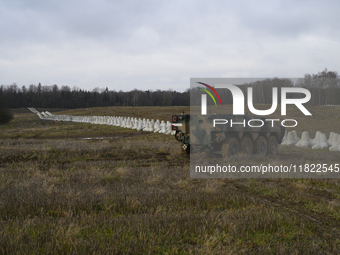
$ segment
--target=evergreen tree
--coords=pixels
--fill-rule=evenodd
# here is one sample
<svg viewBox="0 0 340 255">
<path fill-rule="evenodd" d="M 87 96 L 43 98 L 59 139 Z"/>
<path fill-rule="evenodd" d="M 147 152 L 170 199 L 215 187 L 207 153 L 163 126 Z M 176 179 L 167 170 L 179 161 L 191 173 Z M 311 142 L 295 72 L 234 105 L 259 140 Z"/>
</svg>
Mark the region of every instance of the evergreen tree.
<svg viewBox="0 0 340 255">
<path fill-rule="evenodd" d="M 0 90 L 0 124 L 7 123 L 13 118 L 13 115 L 11 114 L 6 106 L 5 98 L 4 98 L 2 90 Z"/>
</svg>

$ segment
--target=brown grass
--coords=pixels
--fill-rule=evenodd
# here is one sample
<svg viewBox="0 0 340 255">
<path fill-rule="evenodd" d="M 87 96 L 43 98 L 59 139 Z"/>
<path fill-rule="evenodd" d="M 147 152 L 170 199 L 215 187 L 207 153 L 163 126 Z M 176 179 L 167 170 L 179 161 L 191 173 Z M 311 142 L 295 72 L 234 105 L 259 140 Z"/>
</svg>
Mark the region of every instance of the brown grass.
<svg viewBox="0 0 340 255">
<path fill-rule="evenodd" d="M 338 254 L 340 246 L 340 183 L 338 179 L 190 179 L 189 174 L 189 157 L 180 153 L 178 144 L 173 137 L 98 125 L 94 125 L 93 133 L 89 132 L 83 135 L 111 137 L 103 140 L 86 140 L 78 139 L 86 128 L 91 128 L 89 124 L 44 122 L 27 116 L 16 119 L 1 129 L 0 150 L 0 253 L 5 254 L 195 254 Z M 280 148 L 280 157 L 256 159 L 265 162 L 290 162 L 337 161 L 324 151 L 303 150 L 290 147 Z M 233 164 L 239 164 L 248 159 L 241 156 L 233 159 Z M 25 128 L 24 121 L 31 123 L 36 122 L 34 126 L 37 130 Z M 13 139 L 18 133 L 22 136 Z M 163 112 L 164 116 L 171 113 Z"/>
</svg>

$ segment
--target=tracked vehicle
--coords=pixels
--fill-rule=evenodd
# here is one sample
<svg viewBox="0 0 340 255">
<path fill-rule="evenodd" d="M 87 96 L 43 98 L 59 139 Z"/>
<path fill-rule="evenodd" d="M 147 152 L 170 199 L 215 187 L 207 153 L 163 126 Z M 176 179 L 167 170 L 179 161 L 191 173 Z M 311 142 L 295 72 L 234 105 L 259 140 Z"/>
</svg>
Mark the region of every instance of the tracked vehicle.
<svg viewBox="0 0 340 255">
<path fill-rule="evenodd" d="M 241 153 L 250 155 L 254 154 L 265 155 L 276 155 L 278 152 L 278 144 L 281 143 L 286 129 L 278 122 L 273 120 L 269 121 L 263 118 L 259 118 L 253 119 L 247 115 L 238 116 L 227 114 L 212 114 L 203 116 L 195 114 L 172 115 L 172 129 L 175 133 L 175 139 L 181 143 L 181 149 L 188 154 L 197 152 L 212 151 L 221 154 L 224 159 Z"/>
</svg>

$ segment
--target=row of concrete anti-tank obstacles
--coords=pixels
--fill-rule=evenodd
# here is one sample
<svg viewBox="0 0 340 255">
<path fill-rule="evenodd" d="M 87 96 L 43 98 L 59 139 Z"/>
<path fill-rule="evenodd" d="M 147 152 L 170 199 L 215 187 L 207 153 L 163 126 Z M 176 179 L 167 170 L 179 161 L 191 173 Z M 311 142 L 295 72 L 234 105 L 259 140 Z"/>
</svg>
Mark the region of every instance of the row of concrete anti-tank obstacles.
<svg viewBox="0 0 340 255">
<path fill-rule="evenodd" d="M 301 138 L 298 137 L 297 134 L 296 130 L 290 131 L 288 133 L 286 129 L 285 134 L 285 135 L 282 141 L 281 145 L 289 145 L 299 147 L 317 149 L 329 149 L 329 151 L 340 151 L 340 134 L 335 132 L 330 132 L 329 138 L 327 140 L 326 134 L 323 133 L 319 131 L 316 132 L 315 137 L 314 139 L 311 139 L 308 131 L 304 131 L 301 136 Z"/>
<path fill-rule="evenodd" d="M 30 107 L 28 109 L 32 112 L 37 114 L 41 120 L 67 121 L 109 125 L 117 126 L 125 128 L 135 129 L 138 131 L 148 131 L 150 132 L 175 135 L 176 131 L 172 131 L 171 123 L 157 120 L 156 121 L 147 119 L 125 117 L 107 116 L 81 116 L 59 115 L 54 115 L 47 111 L 43 112 L 39 112 L 35 109 Z M 340 151 L 340 134 L 335 132 L 331 132 L 328 139 L 324 133 L 317 131 L 314 139 L 311 139 L 308 131 L 303 131 L 301 138 L 298 137 L 296 130 L 287 132 L 286 129 L 281 145 L 287 145 L 306 148 L 319 149 L 329 149 L 329 151 Z"/>
<path fill-rule="evenodd" d="M 176 131 L 172 131 L 171 124 L 168 120 L 166 124 L 162 119 L 162 121 L 156 120 L 156 121 L 143 118 L 144 119 L 138 118 L 140 119 L 130 117 L 110 116 L 81 116 L 59 115 L 54 115 L 47 111 L 43 112 L 39 112 L 35 109 L 30 107 L 31 108 L 27 108 L 32 112 L 37 114 L 40 119 L 56 121 L 70 121 L 75 122 L 96 124 L 109 125 L 132 129 L 136 129 L 138 131 L 145 131 L 164 134 L 169 135 L 174 135 Z"/>
</svg>

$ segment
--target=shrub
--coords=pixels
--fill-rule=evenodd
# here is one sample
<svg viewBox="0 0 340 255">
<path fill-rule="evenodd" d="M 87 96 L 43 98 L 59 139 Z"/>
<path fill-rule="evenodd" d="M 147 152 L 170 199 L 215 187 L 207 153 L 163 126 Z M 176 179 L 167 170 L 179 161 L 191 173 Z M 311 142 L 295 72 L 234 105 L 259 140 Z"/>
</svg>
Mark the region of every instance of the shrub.
<svg viewBox="0 0 340 255">
<path fill-rule="evenodd" d="M 13 116 L 10 112 L 6 106 L 5 98 L 4 97 L 1 91 L 0 92 L 0 124 L 7 123 L 13 118 Z"/>
</svg>

